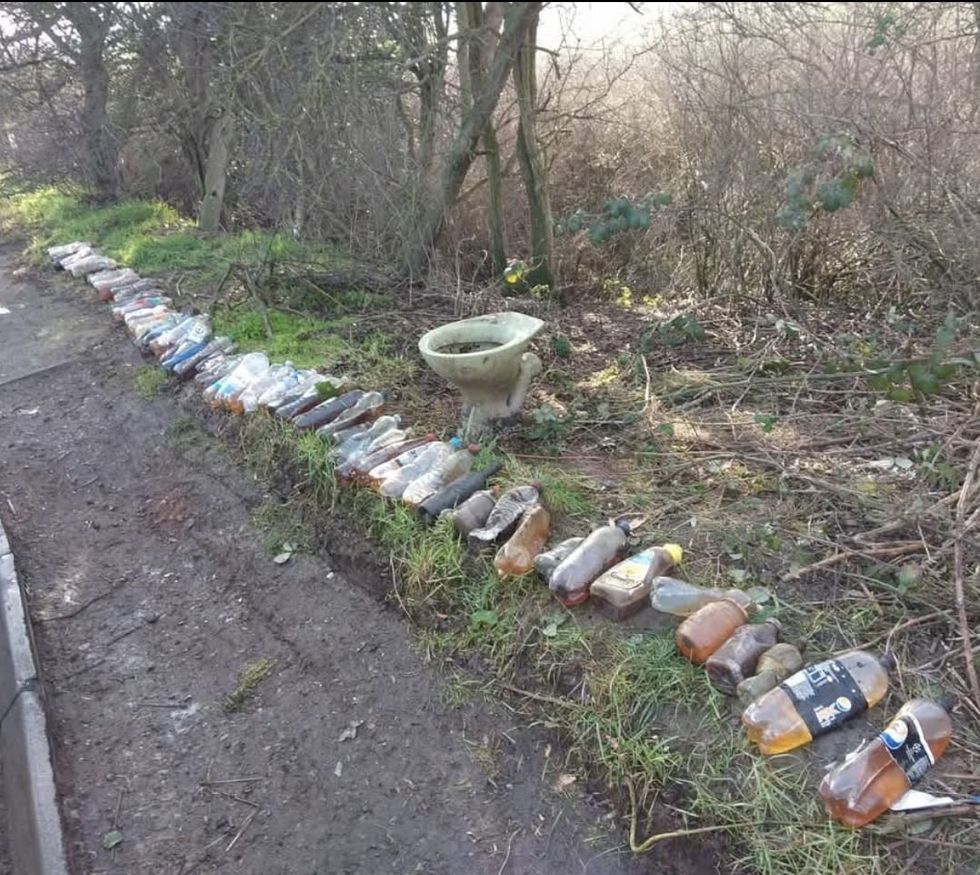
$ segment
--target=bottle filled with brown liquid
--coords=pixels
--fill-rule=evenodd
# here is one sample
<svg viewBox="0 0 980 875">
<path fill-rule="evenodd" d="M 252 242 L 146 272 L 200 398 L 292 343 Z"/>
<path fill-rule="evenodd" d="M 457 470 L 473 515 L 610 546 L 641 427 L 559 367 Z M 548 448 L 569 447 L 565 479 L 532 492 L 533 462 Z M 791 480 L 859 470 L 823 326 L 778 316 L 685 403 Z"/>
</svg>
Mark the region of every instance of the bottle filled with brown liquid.
<svg viewBox="0 0 980 875">
<path fill-rule="evenodd" d="M 820 795 L 831 817 L 848 827 L 862 827 L 878 818 L 927 772 L 948 747 L 952 736 L 952 725 L 946 705 L 925 699 L 912 699 L 901 708 L 890 725 L 873 741 L 860 748 L 826 774 L 819 788 Z"/>
<path fill-rule="evenodd" d="M 832 730 L 876 704 L 885 696 L 889 682 L 888 673 L 896 663 L 890 655 L 879 658 L 864 651 L 853 651 L 836 658 L 814 664 L 798 672 L 748 706 L 742 717 L 750 741 L 758 744 L 761 753 L 771 755 L 780 754 L 809 743 L 812 739 Z"/>
<path fill-rule="evenodd" d="M 508 541 L 498 550 L 494 562 L 495 568 L 500 576 L 521 576 L 530 572 L 533 568 L 534 558 L 544 549 L 550 530 L 550 514 L 544 506 L 538 505 L 526 511 L 517 529 Z"/>
<path fill-rule="evenodd" d="M 728 640 L 706 660 L 705 666 L 711 685 L 724 695 L 733 696 L 737 687 L 745 678 L 753 673 L 761 655 L 778 641 L 780 627 L 778 621 L 771 619 L 761 623 L 744 625 L 736 629 Z"/>
<path fill-rule="evenodd" d="M 677 544 L 667 544 L 662 546 L 649 548 L 618 563 L 598 577 L 590 586 L 590 595 L 603 614 L 615 620 L 623 620 L 634 614 L 647 604 L 653 580 L 665 574 L 682 561 L 683 549 Z"/>
<path fill-rule="evenodd" d="M 748 620 L 748 613 L 741 604 L 732 600 L 724 599 L 706 604 L 684 620 L 677 629 L 676 636 L 677 647 L 684 656 L 696 664 L 703 664 L 727 641 L 738 628 L 746 624 Z"/>
</svg>

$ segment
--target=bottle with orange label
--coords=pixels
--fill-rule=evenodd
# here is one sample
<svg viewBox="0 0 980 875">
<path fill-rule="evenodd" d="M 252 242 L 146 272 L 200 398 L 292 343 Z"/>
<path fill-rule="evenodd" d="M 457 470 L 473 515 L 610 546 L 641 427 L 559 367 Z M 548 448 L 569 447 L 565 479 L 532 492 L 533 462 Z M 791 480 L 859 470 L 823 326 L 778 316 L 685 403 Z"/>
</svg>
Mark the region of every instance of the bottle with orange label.
<svg viewBox="0 0 980 875">
<path fill-rule="evenodd" d="M 887 810 L 919 780 L 948 748 L 952 735 L 952 725 L 948 712 L 949 702 L 939 703 L 925 699 L 912 699 L 901 708 L 892 722 L 875 740 L 853 752 L 841 763 L 828 772 L 821 783 L 819 793 L 831 817 L 848 827 L 861 827 L 873 821 Z"/>
<path fill-rule="evenodd" d="M 864 651 L 852 651 L 841 656 L 812 665 L 798 672 L 748 706 L 742 717 L 750 741 L 758 744 L 760 751 L 768 755 L 780 754 L 806 744 L 877 704 L 887 692 L 889 681 L 888 673 L 896 664 L 891 655 L 878 658 Z"/>
</svg>

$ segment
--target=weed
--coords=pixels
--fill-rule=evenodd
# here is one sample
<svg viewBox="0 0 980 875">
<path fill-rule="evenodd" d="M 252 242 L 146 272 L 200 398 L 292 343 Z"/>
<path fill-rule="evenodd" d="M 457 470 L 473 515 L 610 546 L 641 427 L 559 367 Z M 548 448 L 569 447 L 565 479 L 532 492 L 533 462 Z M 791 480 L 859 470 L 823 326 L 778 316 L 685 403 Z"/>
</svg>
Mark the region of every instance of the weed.
<svg viewBox="0 0 980 875">
<path fill-rule="evenodd" d="M 271 675 L 275 668 L 275 661 L 263 658 L 247 664 L 240 673 L 237 686 L 222 702 L 222 708 L 227 713 L 234 713 L 242 710 L 254 694 L 260 683 Z"/>
<path fill-rule="evenodd" d="M 143 365 L 137 370 L 134 381 L 138 394 L 145 399 L 151 399 L 161 392 L 168 381 L 168 375 L 162 368 L 152 365 Z"/>
</svg>

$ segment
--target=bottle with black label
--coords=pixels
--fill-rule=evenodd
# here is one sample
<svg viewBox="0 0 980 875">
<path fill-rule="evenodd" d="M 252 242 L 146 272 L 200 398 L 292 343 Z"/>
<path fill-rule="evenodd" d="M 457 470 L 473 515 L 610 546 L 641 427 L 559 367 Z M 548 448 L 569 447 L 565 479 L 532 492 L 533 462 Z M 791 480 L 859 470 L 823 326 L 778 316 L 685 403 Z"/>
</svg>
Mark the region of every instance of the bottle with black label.
<svg viewBox="0 0 980 875">
<path fill-rule="evenodd" d="M 770 755 L 782 753 L 806 744 L 873 706 L 883 698 L 888 688 L 888 673 L 896 664 L 890 655 L 879 658 L 864 651 L 853 651 L 836 658 L 814 664 L 794 674 L 750 705 L 743 714 L 742 721 L 747 728 L 749 741 L 759 744 L 760 752 Z"/>
<path fill-rule="evenodd" d="M 951 740 L 952 726 L 947 710 L 948 703 L 939 703 L 925 699 L 913 699 L 902 707 L 892 722 L 876 739 L 848 755 L 846 759 L 827 773 L 820 786 L 819 793 L 831 817 L 848 827 L 861 827 L 873 821 L 886 811 L 920 779 L 946 750 Z"/>
</svg>

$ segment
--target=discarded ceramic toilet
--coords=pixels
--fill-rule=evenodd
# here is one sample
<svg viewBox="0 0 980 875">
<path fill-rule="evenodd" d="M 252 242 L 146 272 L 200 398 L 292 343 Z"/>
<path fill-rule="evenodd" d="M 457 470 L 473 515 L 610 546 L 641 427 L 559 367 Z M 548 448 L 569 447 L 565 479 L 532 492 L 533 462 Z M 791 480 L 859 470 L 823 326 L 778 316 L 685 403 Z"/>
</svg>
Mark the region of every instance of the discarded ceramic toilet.
<svg viewBox="0 0 980 875">
<path fill-rule="evenodd" d="M 532 339 L 544 325 L 543 320 L 517 312 L 500 312 L 449 323 L 427 332 L 419 341 L 419 349 L 427 364 L 439 375 L 460 389 L 463 399 L 461 434 L 466 440 L 491 431 L 495 422 L 509 418 L 519 413 L 525 399 L 531 379 L 542 371 L 541 359 L 526 350 Z"/>
</svg>

